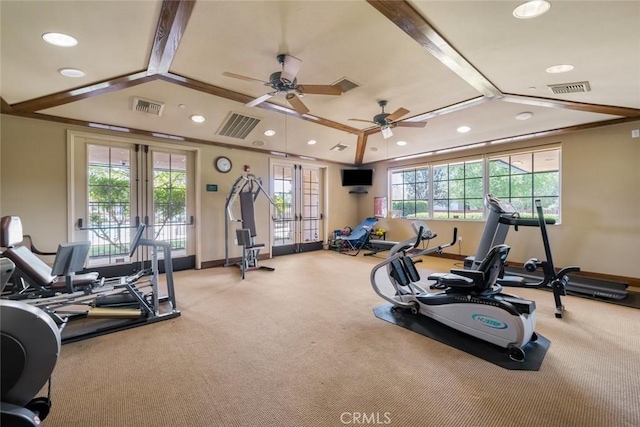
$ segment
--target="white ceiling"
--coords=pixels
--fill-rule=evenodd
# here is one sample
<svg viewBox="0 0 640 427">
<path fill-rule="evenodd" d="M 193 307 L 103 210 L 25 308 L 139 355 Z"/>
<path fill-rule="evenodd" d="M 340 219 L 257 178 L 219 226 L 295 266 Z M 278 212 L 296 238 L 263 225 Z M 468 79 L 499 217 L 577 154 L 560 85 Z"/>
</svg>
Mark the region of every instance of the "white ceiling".
<svg viewBox="0 0 640 427">
<path fill-rule="evenodd" d="M 99 94 L 32 112 L 52 116 L 226 144 L 255 148 L 254 140 L 266 142 L 261 148 L 346 163 L 356 163 L 357 131 L 371 128 L 350 118 L 370 119 L 381 111 L 376 101 L 388 99 L 387 113 L 402 107 L 410 111 L 403 119 L 432 112 L 425 128 L 393 128 L 394 137 L 384 140 L 379 132 L 367 136 L 363 163 L 633 116 L 640 117 L 640 1 L 552 1 L 551 11 L 536 19 L 518 20 L 511 13 L 521 1 L 412 1 L 408 2 L 436 32 L 501 93 L 522 97 L 498 97 L 449 112 L 444 108 L 475 99 L 481 101 L 482 93 L 439 59 L 366 1 L 211 1 L 197 0 L 168 72 L 213 86 L 257 98 L 269 90 L 259 83 L 226 77 L 224 71 L 264 80 L 280 68 L 275 56 L 285 52 L 304 61 L 297 76 L 299 84 L 332 84 L 345 77 L 360 86 L 339 96 L 307 95 L 302 99 L 313 116 L 353 128 L 351 133 L 266 109 L 245 107 L 242 103 L 159 79 Z M 1 97 L 9 106 L 147 70 L 162 7 L 162 1 L 4 1 L 0 2 L 1 22 Z M 215 134 L 231 111 L 262 119 L 256 128 L 243 140 Z M 131 110 L 134 96 L 165 103 L 163 116 L 155 117 Z M 67 33 L 80 40 L 73 48 L 54 47 L 42 41 L 41 34 L 51 31 Z M 547 84 L 589 81 L 591 92 L 553 95 Z M 77 79 L 62 77 L 56 70 L 65 67 L 81 68 L 87 76 Z M 576 68 L 564 74 L 546 74 L 546 67 L 569 63 Z M 290 108 L 281 93 L 268 102 Z M 532 111 L 533 117 L 525 122 L 514 119 L 522 111 Z M 205 123 L 195 124 L 188 118 L 195 113 L 207 117 Z M 328 150 L 341 141 L 350 147 L 342 152 Z M 458 134 L 455 129 L 463 124 L 472 127 L 468 134 Z M 618 113 L 604 110 L 600 106 L 627 107 Z M 265 129 L 277 130 L 273 138 L 262 135 Z M 572 103 L 544 103 L 548 98 Z M 396 145 L 399 138 L 408 142 L 404 148 Z M 319 141 L 313 146 L 306 143 L 310 138 Z"/>
</svg>

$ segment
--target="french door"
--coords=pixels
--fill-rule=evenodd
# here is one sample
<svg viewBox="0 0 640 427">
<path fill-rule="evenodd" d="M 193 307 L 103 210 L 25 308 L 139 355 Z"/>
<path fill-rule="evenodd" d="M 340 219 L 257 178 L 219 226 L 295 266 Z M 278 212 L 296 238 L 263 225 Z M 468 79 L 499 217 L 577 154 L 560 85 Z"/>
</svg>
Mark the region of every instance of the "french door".
<svg viewBox="0 0 640 427">
<path fill-rule="evenodd" d="M 272 162 L 272 184 L 273 198 L 276 206 L 273 216 L 273 241 L 272 252 L 273 256 L 322 249 L 325 232 L 324 228 L 325 170 L 321 168 L 284 162 Z"/>
<path fill-rule="evenodd" d="M 172 247 L 172 258 L 180 264 L 178 268 L 192 268 L 195 264 L 195 251 L 193 217 L 194 207 L 193 174 L 194 156 L 192 152 L 152 147 L 140 144 L 119 143 L 111 141 L 83 138 L 81 142 L 73 143 L 74 160 L 73 199 L 74 230 L 72 240 L 91 240 L 88 266 L 93 268 L 127 264 L 148 258 L 149 254 L 139 251 L 132 260 L 129 255 L 129 245 L 138 225 L 142 223 L 147 225 L 146 238 L 169 241 Z"/>
</svg>

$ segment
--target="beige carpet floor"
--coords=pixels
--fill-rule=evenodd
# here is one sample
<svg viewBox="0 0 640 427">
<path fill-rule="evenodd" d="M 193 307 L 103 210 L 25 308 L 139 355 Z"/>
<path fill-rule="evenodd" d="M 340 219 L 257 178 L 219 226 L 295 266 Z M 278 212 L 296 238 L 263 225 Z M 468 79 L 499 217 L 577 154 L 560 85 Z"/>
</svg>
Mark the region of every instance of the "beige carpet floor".
<svg viewBox="0 0 640 427">
<path fill-rule="evenodd" d="M 375 317 L 371 309 L 384 302 L 371 290 L 369 272 L 378 259 L 371 257 L 349 257 L 328 250 L 268 259 L 261 264 L 276 267 L 275 272 L 253 271 L 242 282 L 238 268 L 219 268 L 175 273 L 178 306 L 182 313 L 180 317 L 63 346 L 53 377 L 53 411 L 44 423 L 45 427 L 214 426 L 342 426 L 347 425 L 436 426 L 640 426 L 640 310 L 570 296 L 565 298 L 566 313 L 564 319 L 555 319 L 552 294 L 543 290 L 511 289 L 512 293 L 537 301 L 537 331 L 552 341 L 540 371 L 510 371 Z M 453 262 L 429 257 L 419 268 L 446 271 Z"/>
</svg>

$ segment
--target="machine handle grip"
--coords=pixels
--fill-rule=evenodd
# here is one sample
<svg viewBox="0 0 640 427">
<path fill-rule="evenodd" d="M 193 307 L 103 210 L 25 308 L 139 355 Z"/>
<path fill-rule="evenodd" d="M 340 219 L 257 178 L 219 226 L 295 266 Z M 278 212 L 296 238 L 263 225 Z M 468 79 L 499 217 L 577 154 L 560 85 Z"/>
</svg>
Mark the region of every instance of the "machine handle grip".
<svg viewBox="0 0 640 427">
<path fill-rule="evenodd" d="M 457 236 L 458 232 L 457 227 L 454 227 L 453 232 L 453 238 L 452 243 L 448 246 L 454 246 L 456 244 L 457 240 Z"/>
<path fill-rule="evenodd" d="M 420 226 L 419 231 L 418 229 L 417 237 L 416 241 L 413 246 L 414 249 L 417 248 L 422 238 L 422 236 L 424 228 L 423 226 Z"/>
</svg>

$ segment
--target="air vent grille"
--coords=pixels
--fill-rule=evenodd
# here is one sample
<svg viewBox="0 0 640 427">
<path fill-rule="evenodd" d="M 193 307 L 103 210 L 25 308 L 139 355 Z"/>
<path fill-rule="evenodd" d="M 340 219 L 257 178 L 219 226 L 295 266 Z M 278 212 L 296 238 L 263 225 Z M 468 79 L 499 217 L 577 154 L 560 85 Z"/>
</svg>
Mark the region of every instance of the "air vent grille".
<svg viewBox="0 0 640 427">
<path fill-rule="evenodd" d="M 160 102 L 134 97 L 133 110 L 156 116 L 161 116 L 163 112 L 164 108 L 164 104 Z"/>
<path fill-rule="evenodd" d="M 221 126 L 217 133 L 218 135 L 241 139 L 245 139 L 248 135 L 261 120 L 261 119 L 240 114 L 239 113 L 231 112 Z"/>
<path fill-rule="evenodd" d="M 333 84 L 333 86 L 339 86 L 342 88 L 342 92 L 344 93 L 350 90 L 360 86 L 356 83 L 352 81 L 345 77 Z"/>
<path fill-rule="evenodd" d="M 338 144 L 334 146 L 329 150 L 332 151 L 342 151 L 348 148 L 349 146 L 349 145 L 342 143 L 338 143 Z"/>
<path fill-rule="evenodd" d="M 547 85 L 554 94 L 562 94 L 582 92 L 586 92 L 590 91 L 590 87 L 589 82 L 585 81 L 581 82 L 578 82 L 561 84 Z"/>
</svg>

